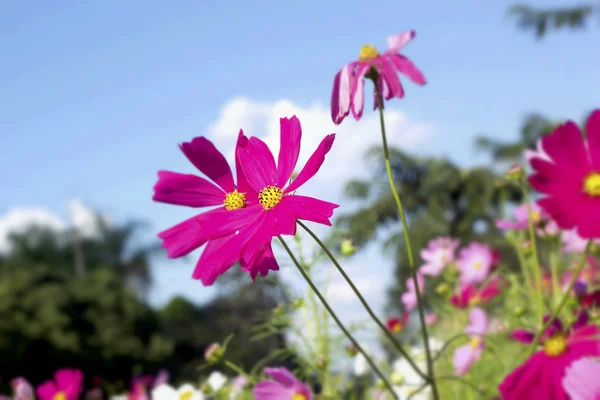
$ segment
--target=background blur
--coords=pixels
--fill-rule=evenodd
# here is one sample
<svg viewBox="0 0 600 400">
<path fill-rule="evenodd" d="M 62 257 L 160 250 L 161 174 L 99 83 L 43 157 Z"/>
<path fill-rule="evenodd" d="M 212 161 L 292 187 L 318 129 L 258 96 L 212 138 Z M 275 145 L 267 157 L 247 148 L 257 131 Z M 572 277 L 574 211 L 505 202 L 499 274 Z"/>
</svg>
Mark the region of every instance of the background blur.
<svg viewBox="0 0 600 400">
<path fill-rule="evenodd" d="M 1 2 L 0 7 L 0 370 L 3 386 L 14 376 L 25 375 L 36 384 L 62 365 L 82 368 L 90 381 L 94 375 L 127 386 L 131 375 L 167 368 L 176 379 L 195 376 L 205 347 L 234 333 L 230 358 L 247 367 L 286 343 L 283 335 L 248 344 L 251 326 L 264 313 L 289 300 L 276 281 L 283 280 L 297 290 L 305 290 L 305 284 L 283 254 L 278 257 L 283 270 L 253 284 L 248 276 L 233 272 L 219 278 L 212 288 L 190 279 L 199 251 L 181 260 L 168 260 L 155 234 L 193 215 L 196 211 L 152 202 L 152 190 L 158 169 L 195 173 L 176 145 L 204 134 L 232 160 L 234 139 L 241 127 L 247 135 L 263 137 L 274 151 L 278 151 L 279 117 L 297 115 L 303 126 L 302 166 L 323 136 L 334 131 L 338 138 L 320 173 L 301 191 L 342 205 L 337 214 L 337 234 L 353 239 L 361 250 L 344 266 L 368 300 L 383 316 L 401 308 L 399 293 L 404 290 L 405 268 L 395 208 L 384 184 L 378 149 L 368 150 L 380 142 L 378 117 L 368 109 L 360 123 L 349 119 L 336 128 L 331 121 L 328 103 L 334 74 L 368 42 L 383 50 L 386 36 L 414 28 L 418 36 L 403 52 L 425 73 L 429 83 L 422 89 L 405 80 L 406 98 L 387 104 L 386 118 L 389 138 L 394 147 L 394 170 L 405 197 L 417 249 L 439 233 L 503 245 L 492 223 L 501 213 L 495 179 L 509 163 L 517 162 L 524 147 L 533 147 L 537 138 L 565 119 L 580 121 L 598 104 L 600 54 L 598 50 L 598 8 L 565 1 L 532 1 L 510 14 L 512 2 L 372 1 L 307 1 L 286 6 L 280 2 L 152 1 L 93 1 Z M 334 274 L 331 300 L 344 321 L 359 321 L 365 317 L 348 287 Z M 321 227 L 316 230 L 324 237 L 333 233 Z M 377 340 L 366 331 L 363 340 Z"/>
</svg>

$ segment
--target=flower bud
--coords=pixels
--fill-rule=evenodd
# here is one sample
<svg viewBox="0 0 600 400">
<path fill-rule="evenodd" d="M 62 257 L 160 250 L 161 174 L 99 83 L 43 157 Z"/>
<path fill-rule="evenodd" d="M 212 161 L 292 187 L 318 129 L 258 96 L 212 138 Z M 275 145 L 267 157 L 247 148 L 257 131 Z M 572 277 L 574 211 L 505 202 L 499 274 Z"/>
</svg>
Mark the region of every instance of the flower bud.
<svg viewBox="0 0 600 400">
<path fill-rule="evenodd" d="M 513 165 L 508 169 L 506 173 L 506 177 L 511 180 L 520 180 L 524 175 L 524 168 L 520 165 L 517 164 Z"/>
<path fill-rule="evenodd" d="M 358 353 L 358 349 L 353 343 L 349 343 L 351 344 L 346 345 L 345 349 L 348 356 L 353 357 L 357 355 Z"/>
<path fill-rule="evenodd" d="M 211 343 L 205 351 L 204 356 L 205 360 L 210 364 L 215 364 L 219 362 L 222 358 L 224 354 L 224 351 L 221 345 L 217 343 Z"/>
<path fill-rule="evenodd" d="M 351 239 L 344 239 L 341 243 L 341 253 L 346 256 L 349 256 L 355 253 L 356 249 Z"/>
<path fill-rule="evenodd" d="M 522 306 L 518 306 L 513 309 L 513 315 L 517 316 L 515 317 L 520 317 L 524 315 L 526 312 L 526 308 Z"/>
<path fill-rule="evenodd" d="M 403 374 L 397 371 L 393 372 L 390 378 L 392 384 L 396 386 L 400 386 L 404 384 L 405 380 Z"/>
<path fill-rule="evenodd" d="M 293 301 L 291 305 L 293 309 L 299 309 L 303 307 L 304 307 L 304 300 L 305 299 L 299 298 Z"/>
</svg>

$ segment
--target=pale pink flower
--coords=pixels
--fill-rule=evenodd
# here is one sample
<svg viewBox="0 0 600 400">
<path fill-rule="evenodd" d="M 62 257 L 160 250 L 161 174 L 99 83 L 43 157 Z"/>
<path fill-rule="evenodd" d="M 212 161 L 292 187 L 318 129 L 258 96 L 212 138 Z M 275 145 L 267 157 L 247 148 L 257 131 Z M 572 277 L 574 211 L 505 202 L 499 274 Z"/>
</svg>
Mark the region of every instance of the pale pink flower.
<svg viewBox="0 0 600 400">
<path fill-rule="evenodd" d="M 457 262 L 457 266 L 460 272 L 459 281 L 464 285 L 483 282 L 487 277 L 493 268 L 496 261 L 496 256 L 492 250 L 487 245 L 475 242 L 473 242 L 468 247 L 461 249 L 459 258 Z"/>
<path fill-rule="evenodd" d="M 565 390 L 571 398 L 571 400 L 600 400 L 600 362 L 591 358 L 584 357 L 572 363 L 565 370 L 566 374 L 562 381 Z"/>
<path fill-rule="evenodd" d="M 448 237 L 439 237 L 429 241 L 427 248 L 421 250 L 421 256 L 426 263 L 420 267 L 420 272 L 425 275 L 438 276 L 448 264 L 454 261 L 455 257 L 455 252 L 459 245 L 459 240 Z"/>
<path fill-rule="evenodd" d="M 417 305 L 417 296 L 413 279 L 411 278 L 407 279 L 406 284 L 408 291 L 401 295 L 401 299 L 405 307 L 405 311 L 410 311 L 414 309 Z M 420 293 L 423 293 L 425 285 L 425 281 L 423 276 L 417 271 L 417 280 L 419 288 Z"/>
<path fill-rule="evenodd" d="M 453 358 L 453 363 L 456 375 L 463 375 L 467 373 L 471 367 L 473 363 L 477 362 L 480 358 L 484 347 L 484 335 L 487 333 L 489 324 L 488 319 L 485 313 L 482 309 L 477 307 L 472 309 L 469 316 L 470 323 L 465 329 L 465 333 L 470 336 L 470 341 L 468 344 L 458 347 L 455 351 Z"/>
</svg>

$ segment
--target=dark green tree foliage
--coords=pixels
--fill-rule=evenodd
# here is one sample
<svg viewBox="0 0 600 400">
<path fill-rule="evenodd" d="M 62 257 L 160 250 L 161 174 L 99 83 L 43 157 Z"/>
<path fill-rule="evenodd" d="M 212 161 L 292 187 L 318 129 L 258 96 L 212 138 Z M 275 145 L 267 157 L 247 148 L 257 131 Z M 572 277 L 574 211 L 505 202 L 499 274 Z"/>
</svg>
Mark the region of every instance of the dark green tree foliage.
<svg viewBox="0 0 600 400">
<path fill-rule="evenodd" d="M 97 374 L 108 380 L 123 380 L 128 383 L 135 365 L 143 365 L 156 369 L 171 352 L 172 342 L 160 333 L 160 324 L 156 314 L 125 286 L 119 275 L 107 268 L 103 269 L 98 268 L 82 277 L 73 277 L 45 264 L 21 264 L 21 268 L 15 268 L 3 271 L 0 278 L 0 375 L 4 377 L 24 376 L 36 383 L 49 378 L 58 367 L 76 367 L 85 371 L 88 379 Z"/>
<path fill-rule="evenodd" d="M 519 202 L 521 198 L 519 188 L 509 183 L 501 188 L 495 182 L 500 177 L 488 168 L 462 169 L 448 160 L 432 158 L 416 158 L 397 150 L 391 150 L 391 161 L 393 173 L 408 219 L 412 246 L 418 268 L 422 261 L 419 252 L 431 239 L 441 235 L 448 235 L 461 239 L 462 245 L 474 240 L 492 244 L 501 252 L 504 260 L 510 262 L 515 256 L 504 240 L 502 234 L 495 227 L 495 220 L 500 217 L 501 204 L 505 201 Z M 395 274 L 396 281 L 390 291 L 390 306 L 401 307 L 400 294 L 405 291 L 405 282 L 409 275 L 409 264 L 400 222 L 396 206 L 388 185 L 384 167 L 380 161 L 380 166 L 376 168 L 374 177 L 368 181 L 352 181 L 348 183 L 346 194 L 360 201 L 362 206 L 351 214 L 342 215 L 338 221 L 339 227 L 359 245 L 363 245 L 373 240 L 384 240 L 385 247 L 396 262 Z M 381 160 L 382 149 L 371 149 L 367 156 L 369 160 L 376 159 Z M 433 289 L 431 284 L 427 289 Z"/>
<path fill-rule="evenodd" d="M 509 14 L 516 17 L 518 26 L 523 29 L 529 31 L 534 31 L 537 38 L 540 39 L 546 35 L 550 30 L 557 30 L 567 28 L 575 29 L 576 28 L 584 28 L 587 20 L 599 9 L 590 4 L 583 4 L 574 6 L 559 8 L 542 8 L 538 9 L 520 4 L 510 8 Z"/>
</svg>

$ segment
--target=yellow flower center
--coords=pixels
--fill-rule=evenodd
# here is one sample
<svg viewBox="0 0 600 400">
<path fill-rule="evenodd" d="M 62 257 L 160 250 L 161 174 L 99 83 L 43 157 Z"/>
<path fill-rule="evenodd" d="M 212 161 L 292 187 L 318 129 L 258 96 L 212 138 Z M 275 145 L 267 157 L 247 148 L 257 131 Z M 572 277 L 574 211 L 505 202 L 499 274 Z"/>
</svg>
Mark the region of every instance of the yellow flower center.
<svg viewBox="0 0 600 400">
<path fill-rule="evenodd" d="M 261 190 L 258 196 L 260 204 L 261 203 L 265 210 L 269 210 L 276 206 L 281 200 L 283 196 L 283 193 L 281 189 L 275 186 L 268 186 Z"/>
<path fill-rule="evenodd" d="M 473 267 L 475 270 L 479 270 L 482 266 L 482 262 L 478 260 L 473 263 Z"/>
<path fill-rule="evenodd" d="M 246 201 L 245 194 L 241 193 L 235 190 L 227 194 L 224 203 L 227 210 L 234 210 L 242 208 L 246 206 Z"/>
<path fill-rule="evenodd" d="M 535 211 L 531 213 L 531 218 L 534 222 L 538 222 L 541 218 L 541 215 L 539 211 Z"/>
<path fill-rule="evenodd" d="M 472 336 L 470 343 L 470 347 L 473 349 L 477 349 L 480 345 L 481 341 L 480 337 L 476 336 L 474 336 L 473 338 Z"/>
<path fill-rule="evenodd" d="M 369 61 L 376 58 L 380 55 L 378 51 L 374 46 L 370 45 L 363 45 L 359 53 L 359 61 Z"/>
<path fill-rule="evenodd" d="M 414 388 L 410 388 L 406 390 L 406 394 L 409 396 L 413 395 L 416 391 L 416 389 Z"/>
<path fill-rule="evenodd" d="M 53 400 L 65 400 L 67 399 L 65 393 L 63 392 L 58 392 L 53 396 Z"/>
<path fill-rule="evenodd" d="M 191 391 L 187 391 L 179 395 L 179 400 L 191 400 L 193 396 L 193 392 Z"/>
<path fill-rule="evenodd" d="M 300 393 L 296 393 L 292 396 L 292 400 L 307 400 L 307 398 L 304 394 Z"/>
<path fill-rule="evenodd" d="M 600 196 L 600 173 L 592 172 L 585 178 L 584 183 L 584 191 L 591 196 Z"/>
<path fill-rule="evenodd" d="M 480 304 L 481 300 L 481 297 L 478 295 L 474 295 L 469 301 L 469 305 L 474 306 Z"/>
<path fill-rule="evenodd" d="M 547 355 L 552 356 L 558 356 L 562 354 L 566 351 L 567 347 L 567 343 L 565 337 L 559 334 L 552 337 L 546 340 L 543 347 Z"/>
<path fill-rule="evenodd" d="M 398 333 L 402 331 L 402 325 L 399 323 L 392 325 L 392 330 L 394 333 Z"/>
</svg>

